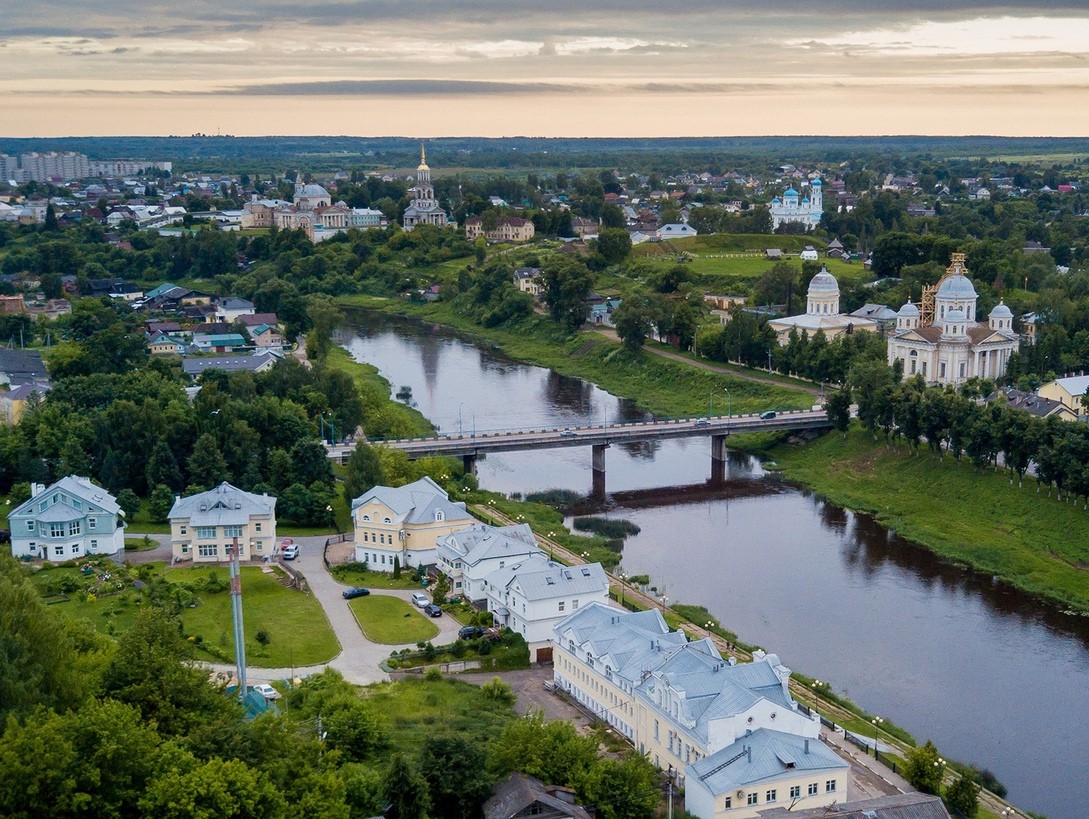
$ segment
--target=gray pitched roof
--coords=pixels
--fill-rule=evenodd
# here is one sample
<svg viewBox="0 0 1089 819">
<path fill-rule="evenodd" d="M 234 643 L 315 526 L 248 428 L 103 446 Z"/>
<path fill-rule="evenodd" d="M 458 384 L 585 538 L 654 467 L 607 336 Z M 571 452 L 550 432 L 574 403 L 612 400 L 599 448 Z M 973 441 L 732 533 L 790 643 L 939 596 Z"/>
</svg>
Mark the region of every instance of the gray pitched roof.
<svg viewBox="0 0 1089 819">
<path fill-rule="evenodd" d="M 208 370 L 221 370 L 226 372 L 245 371 L 257 372 L 270 367 L 276 360 L 264 355 L 231 355 L 229 356 L 215 356 L 187 358 L 183 358 L 182 362 L 185 375 L 196 376 Z"/>
<path fill-rule="evenodd" d="M 32 514 L 38 503 L 44 496 L 48 496 L 58 489 L 84 501 L 88 505 L 99 508 L 108 513 L 117 514 L 121 511 L 116 499 L 103 488 L 91 482 L 90 479 L 74 475 L 69 475 L 55 482 L 14 509 L 8 516 L 12 516 L 28 513 Z M 52 512 L 55 507 L 51 507 L 46 513 Z"/>
<path fill-rule="evenodd" d="M 244 525 L 252 516 L 273 515 L 277 499 L 272 496 L 249 493 L 224 482 L 213 489 L 184 498 L 177 498 L 170 511 L 168 517 L 172 520 L 179 518 L 189 519 L 190 526 Z"/>
<path fill-rule="evenodd" d="M 781 807 L 759 812 L 760 819 L 859 819 L 951 819 L 940 797 L 913 792 L 856 801 L 840 805 L 806 809 L 789 809 Z"/>
<path fill-rule="evenodd" d="M 5 373 L 14 381 L 22 381 L 28 378 L 43 378 L 48 375 L 39 350 L 28 350 L 0 348 L 0 372 Z"/>
<path fill-rule="evenodd" d="M 445 521 L 472 520 L 463 503 L 449 501 L 447 493 L 430 478 L 426 476 L 414 482 L 400 487 L 376 486 L 352 502 L 352 511 L 374 499 L 388 507 L 402 523 L 410 524 L 432 522 L 436 520 L 435 512 L 442 511 Z"/>
<path fill-rule="evenodd" d="M 489 583 L 500 588 L 506 587 L 517 588 L 530 601 L 541 600 L 578 594 L 601 593 L 609 585 L 600 563 L 567 566 L 548 560 L 542 553 L 535 553 L 516 563 L 493 572 L 486 577 Z"/>
<path fill-rule="evenodd" d="M 851 766 L 821 742 L 765 728 L 761 728 L 717 752 L 686 767 L 686 781 L 700 783 L 715 795 L 762 784 L 791 771 L 847 771 Z"/>
<path fill-rule="evenodd" d="M 512 819 L 536 803 L 539 809 L 534 815 L 545 817 L 567 817 L 571 819 L 590 819 L 591 814 L 581 807 L 574 803 L 574 794 L 568 789 L 545 785 L 535 778 L 519 773 L 515 773 L 494 787 L 494 794 L 483 806 L 484 819 Z"/>
<path fill-rule="evenodd" d="M 453 533 L 445 538 L 438 545 L 439 553 L 448 559 L 461 559 L 466 565 L 474 566 L 484 560 L 512 557 L 521 557 L 541 551 L 528 524 L 519 524 L 501 527 L 497 527 L 486 524 L 477 524 L 468 529 Z"/>
</svg>

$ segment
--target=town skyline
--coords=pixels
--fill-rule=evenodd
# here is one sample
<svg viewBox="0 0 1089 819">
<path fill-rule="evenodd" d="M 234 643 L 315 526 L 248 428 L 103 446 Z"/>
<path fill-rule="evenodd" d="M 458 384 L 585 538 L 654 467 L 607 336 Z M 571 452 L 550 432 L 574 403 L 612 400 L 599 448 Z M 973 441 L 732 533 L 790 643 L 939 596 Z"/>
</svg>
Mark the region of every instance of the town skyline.
<svg viewBox="0 0 1089 819">
<path fill-rule="evenodd" d="M 232 9 L 203 1 L 187 5 L 117 2 L 106 8 L 72 9 L 56 0 L 10 9 L 6 35 L 0 41 L 0 99 L 7 113 L 3 135 L 31 137 L 139 134 L 322 134 L 442 136 L 574 136 L 603 137 L 934 134 L 941 135 L 1072 136 L 1089 134 L 1089 115 L 1082 104 L 1089 71 L 1080 54 L 1089 36 L 1089 13 L 1077 3 L 1001 4 L 972 0 L 868 4 L 864 11 L 844 0 L 819 8 L 789 0 L 766 12 L 745 0 L 730 5 L 704 0 L 676 9 L 615 0 L 593 5 L 560 3 L 543 10 L 515 1 L 496 14 L 483 0 L 461 0 L 440 7 L 334 1 L 302 7 L 271 0 Z"/>
</svg>

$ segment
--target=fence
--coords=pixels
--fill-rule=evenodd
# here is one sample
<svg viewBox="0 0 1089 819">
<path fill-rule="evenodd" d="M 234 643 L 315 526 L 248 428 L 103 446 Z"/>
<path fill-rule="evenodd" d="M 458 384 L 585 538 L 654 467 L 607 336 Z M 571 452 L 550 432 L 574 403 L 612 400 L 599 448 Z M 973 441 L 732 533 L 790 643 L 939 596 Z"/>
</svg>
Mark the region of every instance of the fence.
<svg viewBox="0 0 1089 819">
<path fill-rule="evenodd" d="M 339 544 L 353 539 L 353 533 L 340 533 L 326 539 L 323 549 L 323 562 L 328 570 L 332 565 L 328 558 L 328 550 L 331 545 Z"/>
</svg>

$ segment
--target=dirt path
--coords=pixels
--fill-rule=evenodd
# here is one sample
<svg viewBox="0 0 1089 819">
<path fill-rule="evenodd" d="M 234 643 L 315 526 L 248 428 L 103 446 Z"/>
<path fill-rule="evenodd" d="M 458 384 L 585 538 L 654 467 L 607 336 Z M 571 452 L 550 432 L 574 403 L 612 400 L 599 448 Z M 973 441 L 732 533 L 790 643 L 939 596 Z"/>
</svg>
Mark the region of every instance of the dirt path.
<svg viewBox="0 0 1089 819">
<path fill-rule="evenodd" d="M 787 385 L 771 377 L 759 374 L 755 371 L 742 371 L 719 364 L 694 360 L 680 354 L 654 347 L 643 346 L 644 351 L 663 358 L 707 371 L 719 373 L 740 379 L 804 392 L 817 397 L 822 393 L 819 388 L 799 383 Z M 616 331 L 610 328 L 602 327 L 595 327 L 591 330 L 614 341 L 620 341 Z"/>
</svg>

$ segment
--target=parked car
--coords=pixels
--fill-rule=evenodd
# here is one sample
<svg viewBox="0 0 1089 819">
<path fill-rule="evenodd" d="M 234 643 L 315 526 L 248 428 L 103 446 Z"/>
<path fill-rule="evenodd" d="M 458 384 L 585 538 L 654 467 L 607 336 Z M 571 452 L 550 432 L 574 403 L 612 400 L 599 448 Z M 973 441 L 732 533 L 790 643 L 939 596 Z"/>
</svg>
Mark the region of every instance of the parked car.
<svg viewBox="0 0 1089 819">
<path fill-rule="evenodd" d="M 414 593 L 411 598 L 413 604 L 421 608 L 428 606 L 431 602 L 429 597 L 425 594 L 421 593 Z"/>
<path fill-rule="evenodd" d="M 251 690 L 263 696 L 267 700 L 274 700 L 280 698 L 281 695 L 275 688 L 268 684 L 264 683 L 251 686 Z"/>
<path fill-rule="evenodd" d="M 299 553 L 299 546 L 293 542 L 282 547 L 282 556 L 284 560 L 292 560 L 296 559 Z"/>
<path fill-rule="evenodd" d="M 442 610 L 439 605 L 432 603 L 424 606 L 424 612 L 433 618 L 442 616 Z"/>
<path fill-rule="evenodd" d="M 342 592 L 342 597 L 347 600 L 359 597 L 368 596 L 370 593 L 369 589 L 361 587 L 349 587 Z"/>
<path fill-rule="evenodd" d="M 760 414 L 760 418 L 764 420 L 768 420 L 773 419 L 777 416 L 775 411 L 767 411 Z"/>
<path fill-rule="evenodd" d="M 484 634 L 484 629 L 478 626 L 465 626 L 458 630 L 458 638 L 464 640 L 479 638 Z"/>
</svg>

